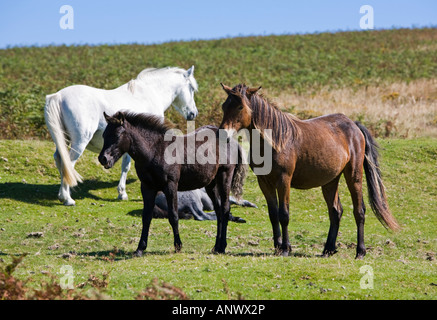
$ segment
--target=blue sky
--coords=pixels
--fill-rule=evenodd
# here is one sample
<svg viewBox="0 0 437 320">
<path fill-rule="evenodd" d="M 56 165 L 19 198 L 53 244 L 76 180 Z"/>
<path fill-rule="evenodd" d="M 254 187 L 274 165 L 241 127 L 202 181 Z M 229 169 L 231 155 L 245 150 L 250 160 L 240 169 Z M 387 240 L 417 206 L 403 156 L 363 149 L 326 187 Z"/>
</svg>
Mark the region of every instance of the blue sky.
<svg viewBox="0 0 437 320">
<path fill-rule="evenodd" d="M 171 41 L 209 39 L 236 36 L 282 34 L 309 33 L 331 31 L 360 30 L 359 22 L 362 16 L 359 11 L 362 5 L 372 5 L 374 12 L 374 28 L 379 29 L 386 29 L 394 27 L 410 27 L 437 26 L 437 0 L 417 0 L 413 1 L 395 0 L 378 0 L 374 1 L 360 0 L 329 1 L 253 0 L 213 0 L 157 0 L 153 1 L 143 0 L 102 1 L 90 0 L 32 0 L 0 0 L 0 48 L 11 46 L 81 44 L 159 43 Z M 74 11 L 74 30 L 62 30 L 59 23 L 63 14 L 59 12 L 62 5 L 70 5 Z"/>
</svg>

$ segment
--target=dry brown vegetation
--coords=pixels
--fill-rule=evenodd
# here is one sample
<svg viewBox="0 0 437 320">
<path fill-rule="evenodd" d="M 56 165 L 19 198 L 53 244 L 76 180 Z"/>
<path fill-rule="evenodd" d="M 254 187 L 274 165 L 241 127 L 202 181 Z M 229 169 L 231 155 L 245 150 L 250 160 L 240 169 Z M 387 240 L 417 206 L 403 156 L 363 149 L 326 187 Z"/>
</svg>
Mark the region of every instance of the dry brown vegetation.
<svg viewBox="0 0 437 320">
<path fill-rule="evenodd" d="M 301 118 L 307 118 L 332 113 L 343 113 L 353 119 L 364 122 L 376 137 L 394 137 L 413 138 L 421 136 L 430 136 L 437 137 L 437 79 L 421 79 L 407 83 L 401 82 L 373 85 L 359 88 L 349 87 L 334 89 L 324 88 L 315 92 L 299 94 L 293 93 L 282 93 L 275 100 L 277 104 Z"/>
</svg>

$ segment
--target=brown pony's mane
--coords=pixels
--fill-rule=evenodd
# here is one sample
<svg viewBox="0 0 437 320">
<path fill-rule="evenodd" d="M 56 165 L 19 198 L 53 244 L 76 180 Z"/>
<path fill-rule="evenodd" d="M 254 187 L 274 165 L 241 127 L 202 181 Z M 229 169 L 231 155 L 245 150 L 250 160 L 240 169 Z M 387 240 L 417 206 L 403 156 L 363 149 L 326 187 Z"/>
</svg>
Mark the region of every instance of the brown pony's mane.
<svg viewBox="0 0 437 320">
<path fill-rule="evenodd" d="M 160 134 L 165 134 L 166 132 L 175 127 L 171 123 L 158 116 L 144 113 L 122 112 L 125 118 L 132 126 L 146 130 L 156 132 Z"/>
<path fill-rule="evenodd" d="M 245 84 L 240 84 L 233 88 L 233 90 L 251 110 L 252 122 L 255 128 L 259 130 L 263 138 L 267 140 L 277 152 L 281 151 L 288 141 L 293 141 L 297 135 L 297 129 L 295 123 L 298 119 L 292 115 L 281 111 L 274 103 L 270 102 L 261 94 L 255 93 L 250 96 L 250 101 L 247 97 L 246 92 L 248 88 Z M 272 133 L 271 137 L 265 134 L 264 129 L 271 129 Z"/>
</svg>

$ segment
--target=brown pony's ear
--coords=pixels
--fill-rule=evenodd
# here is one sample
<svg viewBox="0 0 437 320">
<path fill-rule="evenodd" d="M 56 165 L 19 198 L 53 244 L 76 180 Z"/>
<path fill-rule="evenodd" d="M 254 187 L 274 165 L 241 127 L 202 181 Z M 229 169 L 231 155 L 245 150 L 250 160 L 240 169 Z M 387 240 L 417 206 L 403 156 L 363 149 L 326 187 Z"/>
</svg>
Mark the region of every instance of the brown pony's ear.
<svg viewBox="0 0 437 320">
<path fill-rule="evenodd" d="M 227 86 L 222 83 L 220 83 L 224 91 L 229 95 L 231 93 L 232 89 L 231 87 Z"/>
<path fill-rule="evenodd" d="M 246 94 L 248 98 L 249 97 L 258 92 L 262 87 L 261 86 L 257 88 L 249 88 L 246 90 Z"/>
</svg>

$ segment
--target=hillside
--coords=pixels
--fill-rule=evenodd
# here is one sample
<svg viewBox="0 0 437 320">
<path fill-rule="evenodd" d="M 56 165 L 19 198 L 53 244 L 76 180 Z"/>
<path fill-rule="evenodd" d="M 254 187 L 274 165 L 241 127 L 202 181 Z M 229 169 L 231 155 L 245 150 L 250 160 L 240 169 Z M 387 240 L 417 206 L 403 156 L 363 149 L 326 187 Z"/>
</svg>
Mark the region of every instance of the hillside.
<svg viewBox="0 0 437 320">
<path fill-rule="evenodd" d="M 44 122 L 43 111 L 46 94 L 52 93 L 72 84 L 82 84 L 109 89 L 114 88 L 132 79 L 144 68 L 151 67 L 179 66 L 185 68 L 196 65 L 195 75 L 200 87 L 196 100 L 200 112 L 196 125 L 218 123 L 221 118 L 220 106 L 225 97 L 219 86 L 219 81 L 232 85 L 242 82 L 252 85 L 262 85 L 264 93 L 289 111 L 305 118 L 337 110 L 365 123 L 378 136 L 394 137 L 435 136 L 437 120 L 436 108 L 437 90 L 437 28 L 405 29 L 364 32 L 351 32 L 235 38 L 205 41 L 175 42 L 158 45 L 76 46 L 13 48 L 0 50 L 0 139 L 32 138 L 45 139 L 49 138 Z M 185 125 L 182 118 L 174 111 L 170 111 L 167 117 L 183 129 Z"/>
</svg>

